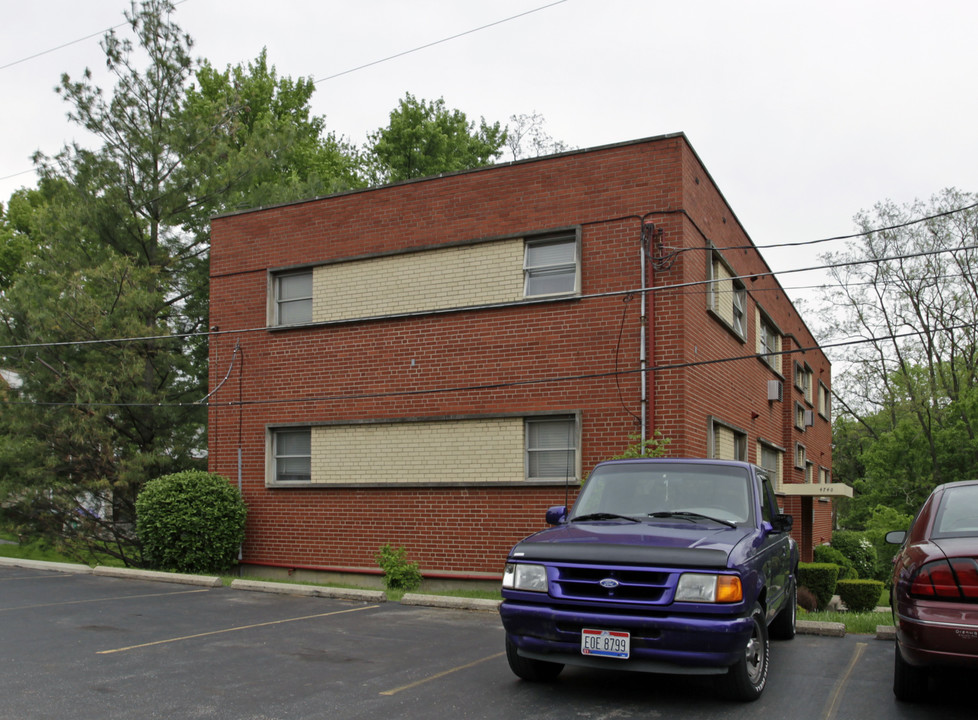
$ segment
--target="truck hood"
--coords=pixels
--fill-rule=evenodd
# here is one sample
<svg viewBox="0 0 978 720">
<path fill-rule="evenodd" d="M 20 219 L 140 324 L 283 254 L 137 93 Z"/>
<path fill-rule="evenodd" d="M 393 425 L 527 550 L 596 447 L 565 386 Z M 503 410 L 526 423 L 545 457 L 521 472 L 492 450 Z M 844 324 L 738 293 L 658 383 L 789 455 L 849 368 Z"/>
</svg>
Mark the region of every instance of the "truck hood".
<svg viewBox="0 0 978 720">
<path fill-rule="evenodd" d="M 536 533 L 516 545 L 510 554 L 510 560 L 571 561 L 586 563 L 614 563 L 703 568 L 726 568 L 732 548 L 759 532 L 752 528 L 717 527 L 707 522 L 700 523 L 651 521 L 637 523 L 605 521 L 565 524 Z"/>
</svg>

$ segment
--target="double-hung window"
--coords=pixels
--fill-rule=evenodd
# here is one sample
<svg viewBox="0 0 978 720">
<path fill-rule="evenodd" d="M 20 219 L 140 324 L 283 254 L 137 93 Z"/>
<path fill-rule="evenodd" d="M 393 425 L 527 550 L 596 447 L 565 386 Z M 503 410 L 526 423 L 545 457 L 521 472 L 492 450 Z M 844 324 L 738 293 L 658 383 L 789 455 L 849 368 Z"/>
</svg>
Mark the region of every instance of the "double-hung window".
<svg viewBox="0 0 978 720">
<path fill-rule="evenodd" d="M 300 271 L 276 274 L 273 278 L 273 287 L 274 312 L 273 325 L 292 325 L 312 322 L 313 271 L 309 269 Z"/>
<path fill-rule="evenodd" d="M 778 372 L 781 361 L 780 353 L 781 349 L 781 335 L 770 320 L 758 311 L 757 332 L 757 348 L 762 360 L 774 370 Z"/>
<path fill-rule="evenodd" d="M 747 461 L 747 435 L 742 431 L 711 418 L 711 457 L 717 459 L 723 459 L 743 461 Z"/>
<path fill-rule="evenodd" d="M 578 271 L 576 238 L 572 235 L 525 242 L 524 255 L 524 293 L 526 297 L 547 295 L 568 294 L 577 291 Z"/>
<path fill-rule="evenodd" d="M 569 416 L 526 419 L 525 427 L 526 479 L 566 479 L 575 478 L 577 474 L 577 432 L 575 418 Z"/>
<path fill-rule="evenodd" d="M 271 436 L 273 461 L 274 465 L 272 475 L 276 482 L 311 482 L 311 428 L 304 428 L 283 428 L 273 430 Z"/>
<path fill-rule="evenodd" d="M 780 487 L 781 479 L 783 456 L 783 452 L 780 448 L 761 442 L 759 445 L 759 464 L 769 473 L 773 480 L 775 487 Z"/>
<path fill-rule="evenodd" d="M 746 325 L 745 321 L 746 305 L 746 289 L 742 281 L 736 278 L 733 271 L 726 264 L 718 252 L 713 253 L 708 269 L 710 280 L 709 308 L 742 339 L 746 337 Z"/>
</svg>

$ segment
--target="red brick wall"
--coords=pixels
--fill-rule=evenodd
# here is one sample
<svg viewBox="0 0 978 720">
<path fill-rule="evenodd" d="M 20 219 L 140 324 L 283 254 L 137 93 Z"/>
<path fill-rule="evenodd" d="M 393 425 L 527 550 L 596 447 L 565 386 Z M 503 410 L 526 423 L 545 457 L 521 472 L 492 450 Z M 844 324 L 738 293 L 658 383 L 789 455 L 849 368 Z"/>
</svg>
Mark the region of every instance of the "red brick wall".
<svg viewBox="0 0 978 720">
<path fill-rule="evenodd" d="M 241 346 L 227 383 L 213 396 L 210 414 L 210 469 L 236 479 L 240 445 L 243 490 L 249 511 L 244 561 L 300 567 L 373 568 L 375 554 L 382 544 L 403 545 L 426 572 L 498 573 L 511 545 L 542 525 L 546 506 L 564 503 L 564 487 L 347 488 L 271 489 L 265 488 L 265 429 L 268 424 L 541 412 L 581 412 L 583 470 L 622 450 L 639 427 L 640 294 L 566 300 L 537 305 L 272 331 L 266 331 L 267 270 L 566 227 L 581 227 L 583 296 L 639 289 L 641 216 L 655 223 L 665 248 L 683 250 L 669 268 L 649 273 L 649 283 L 662 289 L 649 294 L 649 364 L 658 367 L 754 354 L 753 304 L 748 308 L 749 335 L 745 346 L 706 312 L 705 287 L 665 288 L 669 285 L 706 279 L 705 235 L 718 247 L 747 246 L 748 238 L 682 136 L 664 138 L 217 218 L 212 223 L 211 324 L 221 331 L 211 342 L 211 388 L 225 378 L 236 342 Z M 670 456 L 704 456 L 708 415 L 747 430 L 752 460 L 756 437 L 787 443 L 782 407 L 766 402 L 767 364 L 753 359 L 650 372 L 650 425 L 671 439 Z M 774 280 L 760 277 L 747 285 L 753 296 L 763 292 L 766 311 L 811 346 L 815 346 Z M 725 255 L 739 274 L 768 272 L 756 251 L 731 250 Z M 542 382 L 584 375 L 595 376 L 576 381 Z"/>
</svg>

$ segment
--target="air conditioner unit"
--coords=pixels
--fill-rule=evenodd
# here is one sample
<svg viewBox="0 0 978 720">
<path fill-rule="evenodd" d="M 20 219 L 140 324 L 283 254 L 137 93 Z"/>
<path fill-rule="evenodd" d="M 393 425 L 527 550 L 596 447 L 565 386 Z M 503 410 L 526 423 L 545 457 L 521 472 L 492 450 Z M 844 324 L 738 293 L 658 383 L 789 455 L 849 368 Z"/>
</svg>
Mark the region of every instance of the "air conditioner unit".
<svg viewBox="0 0 978 720">
<path fill-rule="evenodd" d="M 775 401 L 779 402 L 783 400 L 783 385 L 781 381 L 775 380 L 769 380 L 767 384 L 767 397 L 768 401 Z"/>
<path fill-rule="evenodd" d="M 804 410 L 804 423 L 805 427 L 810 427 L 814 426 L 815 422 L 814 410 Z"/>
</svg>

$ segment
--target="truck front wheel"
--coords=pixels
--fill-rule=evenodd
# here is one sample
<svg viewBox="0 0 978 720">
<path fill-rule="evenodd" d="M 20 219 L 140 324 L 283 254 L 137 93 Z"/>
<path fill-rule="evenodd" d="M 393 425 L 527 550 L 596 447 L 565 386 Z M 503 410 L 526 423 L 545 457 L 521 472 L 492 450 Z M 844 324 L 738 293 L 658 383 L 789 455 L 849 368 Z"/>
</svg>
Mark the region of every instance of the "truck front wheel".
<svg viewBox="0 0 978 720">
<path fill-rule="evenodd" d="M 509 665 L 514 674 L 524 680 L 538 682 L 547 682 L 556 679 L 564 668 L 563 664 L 544 661 L 523 657 L 519 655 L 515 644 L 507 634 L 506 641 L 506 654 Z"/>
<path fill-rule="evenodd" d="M 752 632 L 741 659 L 729 669 L 728 674 L 722 678 L 722 687 L 728 697 L 743 701 L 752 701 L 758 699 L 765 688 L 769 669 L 769 642 L 764 612 L 760 605 L 755 605 L 751 615 L 752 625 Z"/>
</svg>

